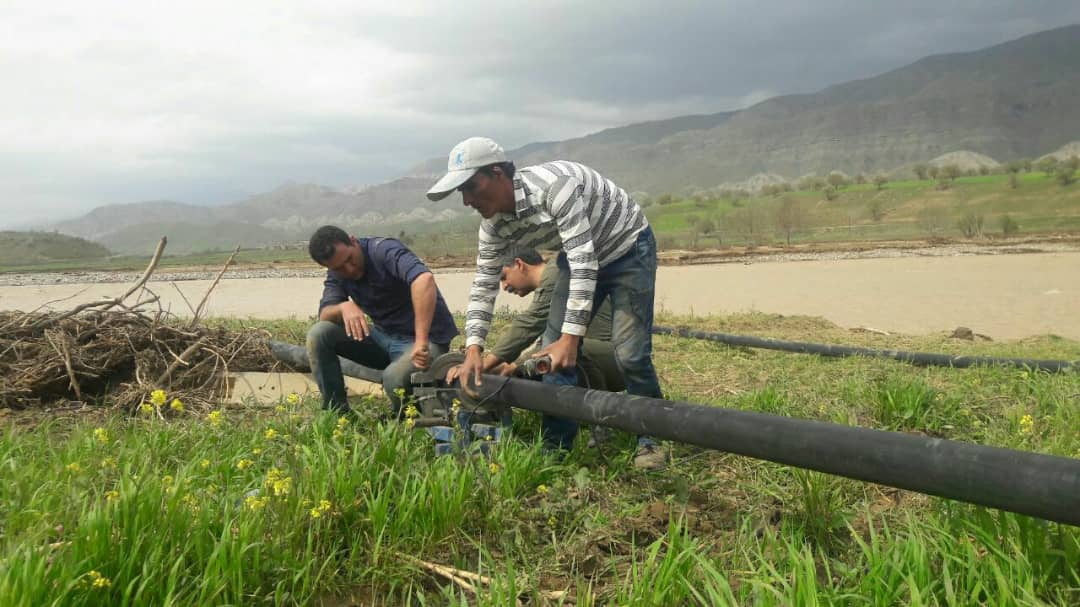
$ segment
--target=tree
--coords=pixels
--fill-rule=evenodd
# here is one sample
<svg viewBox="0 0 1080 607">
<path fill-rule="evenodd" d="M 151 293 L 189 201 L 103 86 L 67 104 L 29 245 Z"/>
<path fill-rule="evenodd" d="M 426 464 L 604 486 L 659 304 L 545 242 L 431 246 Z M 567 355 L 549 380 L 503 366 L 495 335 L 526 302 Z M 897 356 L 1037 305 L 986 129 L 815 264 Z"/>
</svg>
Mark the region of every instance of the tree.
<svg viewBox="0 0 1080 607">
<path fill-rule="evenodd" d="M 883 190 L 886 183 L 888 183 L 888 178 L 884 175 L 879 174 L 873 178 L 873 182 L 878 190 Z"/>
<path fill-rule="evenodd" d="M 826 179 L 828 184 L 836 189 L 840 189 L 847 184 L 847 180 L 843 174 L 837 171 L 831 171 Z"/>
<path fill-rule="evenodd" d="M 954 164 L 950 164 L 942 167 L 939 173 L 949 180 L 951 182 L 955 181 L 956 178 L 960 176 L 962 172 L 959 166 Z"/>
<path fill-rule="evenodd" d="M 928 206 L 920 210 L 917 216 L 918 225 L 932 238 L 940 236 L 948 227 L 950 219 L 948 211 L 942 207 L 936 206 Z"/>
<path fill-rule="evenodd" d="M 928 177 L 928 173 L 929 167 L 925 164 L 917 164 L 912 168 L 918 180 L 926 180 Z"/>
<path fill-rule="evenodd" d="M 660 196 L 656 199 L 656 203 L 661 206 L 671 205 L 675 200 L 672 194 L 666 193 Z"/>
<path fill-rule="evenodd" d="M 1053 175 L 1057 168 L 1058 164 L 1055 158 L 1051 157 L 1047 157 L 1038 161 L 1035 166 L 1039 170 L 1047 176 Z"/>
<path fill-rule="evenodd" d="M 1019 224 L 1008 214 L 1006 214 L 1001 217 L 1000 223 L 1003 236 L 1007 238 L 1012 235 L 1019 232 Z"/>
<path fill-rule="evenodd" d="M 974 210 L 968 209 L 957 222 L 957 226 L 966 238 L 974 238 L 983 234 L 984 216 L 980 213 Z"/>
<path fill-rule="evenodd" d="M 1010 172 L 1008 180 L 1009 186 L 1012 189 L 1016 189 L 1019 187 L 1019 183 L 1017 175 L 1015 172 Z"/>
<path fill-rule="evenodd" d="M 871 200 L 867 204 L 867 215 L 875 222 L 880 222 L 885 216 L 887 212 L 882 201 L 876 198 Z"/>
<path fill-rule="evenodd" d="M 755 205 L 749 205 L 736 211 L 731 214 L 731 222 L 749 245 L 755 245 L 757 240 L 757 235 L 761 228 Z"/>
<path fill-rule="evenodd" d="M 827 200 L 831 201 L 836 199 L 839 195 L 838 191 L 835 187 L 831 185 L 827 185 L 823 190 Z"/>
<path fill-rule="evenodd" d="M 708 236 L 714 233 L 716 229 L 716 225 L 713 220 L 707 217 L 703 217 L 698 223 L 698 226 L 700 230 L 702 235 Z"/>
<path fill-rule="evenodd" d="M 690 215 L 685 219 L 689 227 L 690 243 L 690 248 L 696 248 L 701 232 L 700 224 L 702 219 L 696 215 Z"/>
<path fill-rule="evenodd" d="M 928 177 L 932 180 L 937 179 L 940 172 L 939 168 L 935 166 L 930 166 L 927 170 Z"/>
<path fill-rule="evenodd" d="M 776 223 L 780 230 L 784 233 L 787 245 L 791 245 L 791 236 L 793 232 L 802 228 L 805 223 L 805 216 L 802 208 L 794 198 L 790 197 L 785 197 L 781 202 L 776 212 Z"/>
<path fill-rule="evenodd" d="M 1075 169 L 1071 167 L 1067 162 L 1061 162 L 1056 171 L 1056 177 L 1058 181 L 1063 187 L 1072 184 L 1075 180 Z"/>
</svg>

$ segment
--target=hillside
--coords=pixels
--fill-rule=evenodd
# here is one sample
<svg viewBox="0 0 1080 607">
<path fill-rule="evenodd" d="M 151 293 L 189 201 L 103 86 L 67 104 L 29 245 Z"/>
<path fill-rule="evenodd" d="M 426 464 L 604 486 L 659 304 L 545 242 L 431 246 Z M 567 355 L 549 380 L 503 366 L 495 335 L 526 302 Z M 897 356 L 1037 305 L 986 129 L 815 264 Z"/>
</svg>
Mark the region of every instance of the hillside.
<svg viewBox="0 0 1080 607">
<path fill-rule="evenodd" d="M 0 231 L 0 266 L 23 266 L 56 261 L 77 259 L 82 260 L 102 259 L 111 255 L 110 251 L 102 245 L 79 238 L 57 233 L 44 232 Z"/>
</svg>

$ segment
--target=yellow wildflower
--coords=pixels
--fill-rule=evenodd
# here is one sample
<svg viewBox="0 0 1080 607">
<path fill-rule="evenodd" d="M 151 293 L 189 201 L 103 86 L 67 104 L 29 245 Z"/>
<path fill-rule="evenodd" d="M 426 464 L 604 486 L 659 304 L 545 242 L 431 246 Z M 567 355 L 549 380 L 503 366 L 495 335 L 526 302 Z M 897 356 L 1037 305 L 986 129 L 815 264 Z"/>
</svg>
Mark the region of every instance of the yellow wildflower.
<svg viewBox="0 0 1080 607">
<path fill-rule="evenodd" d="M 279 405 L 275 407 L 275 411 L 279 413 L 282 413 L 287 412 L 287 408 L 285 406 Z"/>
<path fill-rule="evenodd" d="M 495 474 L 499 472 L 500 470 L 500 466 L 496 463 L 494 462 L 490 462 L 488 467 L 491 474 Z"/>
<path fill-rule="evenodd" d="M 541 484 L 537 486 L 537 493 L 541 495 L 546 495 L 549 493 L 549 489 L 546 485 L 542 484 Z"/>
<path fill-rule="evenodd" d="M 81 465 L 77 462 L 73 462 L 66 466 L 67 470 L 72 473 L 77 473 L 81 471 Z"/>
<path fill-rule="evenodd" d="M 177 412 L 184 412 L 184 406 L 181 400 L 175 397 L 170 404 L 171 409 Z"/>
<path fill-rule="evenodd" d="M 292 405 L 298 405 L 300 401 L 300 397 L 297 393 L 293 392 L 286 397 L 287 404 Z"/>
<path fill-rule="evenodd" d="M 165 391 L 160 389 L 152 391 L 150 398 L 151 401 L 154 405 L 159 407 L 164 405 L 167 399 Z"/>
<path fill-rule="evenodd" d="M 197 499 L 190 493 L 184 495 L 181 499 L 181 501 L 188 509 L 191 513 L 197 513 L 200 511 L 201 507 Z"/>
<path fill-rule="evenodd" d="M 547 523 L 549 527 L 555 527 L 557 523 L 557 520 L 554 515 L 552 515 L 547 519 Z"/>
<path fill-rule="evenodd" d="M 106 469 L 115 469 L 117 466 L 117 462 L 115 458 L 110 456 L 102 459 L 101 464 L 101 468 Z"/>
<path fill-rule="evenodd" d="M 236 466 L 238 470 L 244 470 L 251 466 L 254 462 L 249 459 L 242 459 L 237 462 Z"/>
<path fill-rule="evenodd" d="M 407 418 L 404 422 L 405 427 L 411 429 L 415 427 L 416 420 L 413 418 Z"/>
<path fill-rule="evenodd" d="M 107 430 L 101 427 L 97 427 L 93 432 L 94 437 L 99 443 L 104 444 L 108 443 L 109 439 Z"/>
<path fill-rule="evenodd" d="M 414 418 L 419 417 L 420 413 L 416 406 L 410 403 L 405 410 L 405 414 L 406 418 Z"/>
<path fill-rule="evenodd" d="M 210 467 L 211 463 L 212 462 L 208 459 L 205 458 L 201 460 L 200 465 L 201 469 L 206 469 Z"/>
<path fill-rule="evenodd" d="M 268 503 L 269 499 L 268 497 L 261 497 L 254 495 L 250 495 L 245 500 L 245 507 L 253 511 L 257 511 L 264 507 Z"/>
<path fill-rule="evenodd" d="M 1026 414 L 1020 418 L 1020 430 L 1022 434 L 1029 435 L 1034 431 L 1034 420 L 1031 415 Z"/>
<path fill-rule="evenodd" d="M 97 570 L 90 570 L 87 575 L 90 578 L 91 586 L 95 588 L 107 588 L 111 586 L 111 581 L 109 578 L 102 576 Z"/>
<path fill-rule="evenodd" d="M 291 477 L 280 477 L 282 478 L 275 479 L 270 487 L 274 495 L 280 497 L 288 495 L 290 493 L 291 485 Z"/>
<path fill-rule="evenodd" d="M 320 501 L 319 505 L 315 507 L 310 510 L 310 516 L 313 518 L 319 518 L 330 512 L 332 505 L 330 501 L 324 499 Z"/>
<path fill-rule="evenodd" d="M 167 475 L 162 478 L 161 482 L 164 487 L 169 487 L 173 484 L 174 480 L 173 476 Z"/>
<path fill-rule="evenodd" d="M 253 455 L 260 455 L 262 451 L 262 449 L 257 447 L 255 448 L 253 448 L 252 451 Z"/>
<path fill-rule="evenodd" d="M 344 428 L 348 426 L 350 422 L 348 418 L 344 416 L 340 416 L 337 421 L 336 426 L 339 428 Z"/>
<path fill-rule="evenodd" d="M 120 493 L 116 490 L 110 490 L 105 493 L 105 497 L 108 502 L 112 502 L 118 500 Z"/>
<path fill-rule="evenodd" d="M 207 417 L 210 424 L 216 427 L 220 425 L 222 420 L 222 413 L 220 410 L 216 410 L 209 413 Z"/>
<path fill-rule="evenodd" d="M 154 407 L 150 403 L 142 402 L 139 406 L 139 412 L 144 415 L 149 415 L 154 411 Z"/>
<path fill-rule="evenodd" d="M 268 440 L 272 440 L 278 435 L 277 431 L 273 428 L 269 428 L 264 432 L 264 437 Z"/>
</svg>

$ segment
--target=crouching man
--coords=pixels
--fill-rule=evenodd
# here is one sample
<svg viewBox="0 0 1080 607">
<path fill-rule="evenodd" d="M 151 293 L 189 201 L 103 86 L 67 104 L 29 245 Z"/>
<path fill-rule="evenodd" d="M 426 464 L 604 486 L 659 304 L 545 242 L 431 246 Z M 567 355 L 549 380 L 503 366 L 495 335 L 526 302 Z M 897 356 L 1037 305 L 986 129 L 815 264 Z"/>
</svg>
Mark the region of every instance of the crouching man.
<svg viewBox="0 0 1080 607">
<path fill-rule="evenodd" d="M 312 236 L 308 245 L 312 259 L 327 269 L 319 311 L 319 320 L 307 333 L 307 349 L 313 374 L 322 394 L 324 408 L 343 412 L 349 409 L 339 355 L 371 368 L 382 370 L 383 386 L 395 415 L 402 415 L 402 395 L 411 394 L 410 376 L 413 372 L 428 368 L 432 360 L 448 351 L 450 342 L 459 333 L 429 268 L 401 242 L 392 238 L 357 238 L 334 226 L 322 226 Z"/>
<path fill-rule="evenodd" d="M 494 346 L 483 358 L 484 372 L 512 376 L 517 368 L 516 360 L 545 332 L 550 312 L 551 299 L 559 274 L 555 255 L 547 263 L 535 249 L 512 245 L 503 252 L 501 259 L 500 285 L 504 291 L 523 297 L 533 294 L 533 299 L 528 309 L 515 314 L 509 326 Z M 614 348 L 611 342 L 612 312 L 610 301 L 605 301 L 590 322 L 582 343 L 582 352 L 577 364 L 583 373 L 578 376 L 579 385 L 592 389 L 616 392 L 626 390 L 616 362 Z M 456 378 L 457 371 L 449 377 L 451 381 Z"/>
</svg>

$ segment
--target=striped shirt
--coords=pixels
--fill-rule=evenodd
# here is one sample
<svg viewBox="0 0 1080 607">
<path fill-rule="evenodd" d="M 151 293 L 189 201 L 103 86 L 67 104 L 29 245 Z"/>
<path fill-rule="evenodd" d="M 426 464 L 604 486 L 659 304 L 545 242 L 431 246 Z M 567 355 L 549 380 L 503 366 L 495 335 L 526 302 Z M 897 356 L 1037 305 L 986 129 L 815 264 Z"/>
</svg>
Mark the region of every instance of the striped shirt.
<svg viewBox="0 0 1080 607">
<path fill-rule="evenodd" d="M 582 336 L 586 333 L 592 309 L 598 270 L 619 258 L 630 250 L 640 232 L 648 226 L 642 211 L 626 192 L 591 168 L 575 162 L 556 161 L 517 170 L 514 179 L 515 213 L 501 213 L 482 221 L 479 232 L 477 267 L 466 316 L 465 332 L 467 345 L 484 345 L 490 324 L 496 296 L 499 290 L 501 269 L 499 259 L 504 249 L 512 243 L 540 250 L 565 251 L 570 269 L 570 282 L 566 312 L 561 329 L 562 333 Z"/>
</svg>

